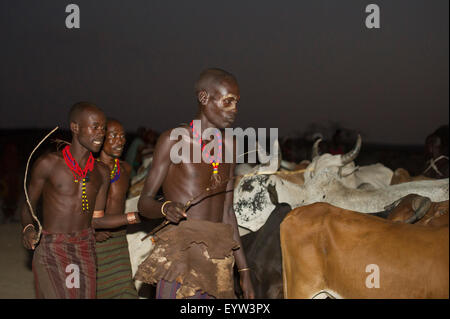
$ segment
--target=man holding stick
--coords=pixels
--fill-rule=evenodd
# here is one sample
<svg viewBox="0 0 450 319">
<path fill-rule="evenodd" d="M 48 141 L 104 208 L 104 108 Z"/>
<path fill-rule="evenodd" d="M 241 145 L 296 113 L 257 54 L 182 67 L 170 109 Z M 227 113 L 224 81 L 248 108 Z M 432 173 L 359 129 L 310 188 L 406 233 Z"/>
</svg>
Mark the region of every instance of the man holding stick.
<svg viewBox="0 0 450 319">
<path fill-rule="evenodd" d="M 235 118 L 240 94 L 238 85 L 234 76 L 227 72 L 219 69 L 209 69 L 202 72 L 196 84 L 196 94 L 198 102 L 198 112 L 190 126 L 186 125 L 179 127 L 189 132 L 185 139 L 174 140 L 170 138 L 171 130 L 164 132 L 159 139 L 155 149 L 152 167 L 147 177 L 138 205 L 141 215 L 150 218 L 158 218 L 165 217 L 170 224 L 157 232 L 154 238 L 155 246 L 153 251 L 139 267 L 135 279 L 151 284 L 157 284 L 156 298 L 235 298 L 233 283 L 233 268 L 235 261 L 240 275 L 240 282 L 245 298 L 254 298 L 254 293 L 246 260 L 241 244 L 235 215 L 233 209 L 233 179 L 235 163 L 224 163 L 224 153 L 236 149 L 235 140 L 222 142 L 221 131 L 232 124 Z M 191 154 L 180 163 L 174 163 L 171 159 L 171 150 L 176 143 L 187 143 L 188 147 L 202 149 L 204 155 L 200 163 L 194 163 Z M 209 140 L 202 138 L 204 130 L 209 128 L 215 130 L 218 138 L 219 147 L 208 151 Z M 161 185 L 166 200 L 163 204 L 154 199 Z"/>
<path fill-rule="evenodd" d="M 25 204 L 21 212 L 23 230 L 23 243 L 26 248 L 35 250 L 32 265 L 34 275 L 37 298 L 96 298 L 96 270 L 94 230 L 91 225 L 93 214 L 100 214 L 104 211 L 109 183 L 109 173 L 106 166 L 94 160 L 92 152 L 98 152 L 101 148 L 105 132 L 105 114 L 90 102 L 79 102 L 72 107 L 69 114 L 70 127 L 72 134 L 72 142 L 63 151 L 46 154 L 37 159 L 32 169 L 29 187 L 29 201 L 33 211 L 41 195 L 43 202 L 43 229 L 41 239 L 37 238 L 37 234 L 30 211 Z"/>
</svg>

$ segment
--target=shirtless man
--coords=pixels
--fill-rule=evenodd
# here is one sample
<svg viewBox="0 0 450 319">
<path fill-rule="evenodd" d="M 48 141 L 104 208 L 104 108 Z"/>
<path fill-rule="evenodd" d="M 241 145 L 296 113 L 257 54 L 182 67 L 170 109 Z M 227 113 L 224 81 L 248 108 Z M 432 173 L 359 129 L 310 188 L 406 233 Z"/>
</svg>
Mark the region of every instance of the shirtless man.
<svg viewBox="0 0 450 319">
<path fill-rule="evenodd" d="M 138 298 L 137 292 L 132 279 L 132 275 L 128 245 L 126 234 L 126 227 L 119 227 L 109 231 L 97 231 L 95 235 L 97 240 L 96 246 L 97 260 L 97 299 L 111 298 L 118 299 L 134 299 Z M 105 217 L 98 216 L 94 216 L 93 224 L 96 229 L 109 228 L 119 225 L 123 225 L 139 222 L 139 217 L 137 213 L 130 213 L 124 214 L 126 195 L 129 185 L 131 166 L 127 163 L 119 159 L 122 154 L 126 140 L 123 126 L 116 120 L 108 120 L 104 144 L 98 160 L 107 165 L 110 172 L 110 185 L 106 204 Z"/>
<path fill-rule="evenodd" d="M 155 149 L 152 167 L 147 177 L 138 205 L 140 214 L 149 218 L 159 218 L 163 216 L 172 223 L 155 234 L 154 238 L 155 246 L 152 252 L 140 266 L 136 274 L 135 279 L 151 284 L 157 284 L 156 298 L 235 298 L 233 283 L 233 266 L 235 261 L 240 275 L 240 282 L 245 298 L 254 298 L 254 293 L 244 252 L 241 243 L 233 207 L 233 180 L 223 183 L 216 183 L 214 189 L 195 201 L 185 210 L 185 203 L 202 193 L 214 184 L 212 177 L 218 177 L 224 182 L 233 176 L 235 164 L 225 163 L 223 155 L 219 166 L 215 169 L 209 162 L 193 163 L 191 151 L 189 163 L 183 162 L 175 165 L 171 160 L 170 155 L 171 148 L 182 139 L 170 140 L 170 129 L 160 136 Z M 238 84 L 233 75 L 220 69 L 209 69 L 202 72 L 196 84 L 196 94 L 199 108 L 194 120 L 201 121 L 201 130 L 194 126 L 180 126 L 189 132 L 189 136 L 184 143 L 188 143 L 191 148 L 195 143 L 205 145 L 209 142 L 198 138 L 206 128 L 218 128 L 223 133 L 224 128 L 229 127 L 234 121 L 237 110 L 236 106 L 240 96 Z M 236 148 L 235 141 L 224 141 L 223 154 Z M 155 196 L 161 185 L 166 201 L 162 203 L 155 200 Z M 218 155 L 210 153 L 211 159 Z"/>
<path fill-rule="evenodd" d="M 443 125 L 434 132 L 427 137 L 425 143 L 425 155 L 427 159 L 426 168 L 422 174 L 424 176 L 437 179 L 448 178 L 449 176 L 448 138 L 449 134 L 449 125 Z"/>
<path fill-rule="evenodd" d="M 101 214 L 105 207 L 109 183 L 109 170 L 105 165 L 94 160 L 91 152 L 99 152 L 104 138 L 106 120 L 103 112 L 90 102 L 80 102 L 71 107 L 69 118 L 72 135 L 72 142 L 61 151 L 46 154 L 37 159 L 31 171 L 31 178 L 28 190 L 30 203 L 34 211 L 41 194 L 43 201 L 43 227 L 42 236 L 39 241 L 32 217 L 27 205 L 23 205 L 21 214 L 23 229 L 23 242 L 26 249 L 34 249 L 33 266 L 37 298 L 96 298 L 96 270 L 94 230 L 91 225 L 93 214 Z"/>
</svg>

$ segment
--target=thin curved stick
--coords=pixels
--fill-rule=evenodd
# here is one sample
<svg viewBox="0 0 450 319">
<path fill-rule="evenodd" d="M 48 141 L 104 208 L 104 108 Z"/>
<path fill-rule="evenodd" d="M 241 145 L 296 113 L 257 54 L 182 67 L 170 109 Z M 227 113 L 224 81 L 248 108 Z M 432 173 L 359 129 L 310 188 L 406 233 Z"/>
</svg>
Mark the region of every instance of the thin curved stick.
<svg viewBox="0 0 450 319">
<path fill-rule="evenodd" d="M 202 195 L 212 190 L 216 189 L 220 186 L 232 180 L 240 177 L 245 178 L 260 175 L 289 175 L 294 174 L 303 173 L 307 171 L 314 171 L 314 169 L 300 169 L 295 171 L 283 172 L 278 171 L 274 172 L 255 172 L 242 175 L 236 175 L 223 181 L 214 187 L 208 187 L 202 192 L 196 196 L 187 201 L 184 206 L 185 211 L 191 206 L 193 201 Z M 157 232 L 169 224 L 170 222 L 169 220 L 165 220 L 165 221 L 155 228 L 141 239 L 143 241 Z M 241 155 L 244 155 L 254 151 L 250 151 Z"/>
<path fill-rule="evenodd" d="M 29 163 L 33 154 L 46 139 L 60 127 L 56 126 L 53 130 L 44 137 L 34 149 L 31 153 L 28 159 L 25 172 L 24 181 L 24 190 L 26 198 L 26 201 L 30 210 L 31 214 L 33 218 L 37 223 L 39 228 L 37 236 L 37 240 L 36 243 L 39 242 L 42 230 L 42 226 L 34 212 L 30 202 L 29 199 L 26 186 L 28 169 L 29 167 Z"/>
</svg>

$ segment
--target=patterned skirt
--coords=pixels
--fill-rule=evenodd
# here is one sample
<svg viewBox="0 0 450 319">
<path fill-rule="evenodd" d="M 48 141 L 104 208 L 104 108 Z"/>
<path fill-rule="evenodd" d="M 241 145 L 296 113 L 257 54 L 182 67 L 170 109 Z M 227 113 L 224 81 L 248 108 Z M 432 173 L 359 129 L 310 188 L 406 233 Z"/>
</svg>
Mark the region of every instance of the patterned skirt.
<svg viewBox="0 0 450 319">
<path fill-rule="evenodd" d="M 209 297 L 224 299 L 235 299 L 233 277 L 233 271 L 234 261 L 233 250 L 239 247 L 238 243 L 233 239 L 233 231 L 231 225 L 199 220 L 185 220 L 176 225 L 170 225 L 160 231 L 154 236 L 155 246 L 151 253 L 138 268 L 135 279 L 150 284 L 158 284 L 157 298 L 187 298 L 196 296 L 200 298 Z"/>
<path fill-rule="evenodd" d="M 50 233 L 44 230 L 38 246 L 35 250 L 33 258 L 32 267 L 35 279 L 36 298 L 51 299 L 96 299 L 96 270 L 95 239 L 93 229 L 89 228 L 78 232 L 69 233 L 65 234 L 61 233 Z"/>
<path fill-rule="evenodd" d="M 138 295 L 132 278 L 132 273 L 127 239 L 126 238 L 126 230 L 120 230 L 122 231 L 111 232 L 112 236 L 105 241 L 96 243 L 97 263 L 97 299 L 137 299 Z"/>
</svg>

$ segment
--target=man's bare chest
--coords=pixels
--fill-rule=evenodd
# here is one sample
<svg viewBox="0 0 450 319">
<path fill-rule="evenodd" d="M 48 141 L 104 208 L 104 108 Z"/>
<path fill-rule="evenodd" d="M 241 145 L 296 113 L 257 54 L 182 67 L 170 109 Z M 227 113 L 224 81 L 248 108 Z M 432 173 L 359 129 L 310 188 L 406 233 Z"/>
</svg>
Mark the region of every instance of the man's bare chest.
<svg viewBox="0 0 450 319">
<path fill-rule="evenodd" d="M 60 195 L 65 196 L 69 196 L 78 194 L 83 191 L 83 184 L 85 188 L 87 194 L 92 194 L 97 193 L 101 185 L 102 181 L 102 177 L 96 166 L 92 171 L 88 172 L 84 182 L 80 176 L 74 175 L 72 171 L 63 163 L 58 163 L 53 169 L 51 175 L 44 186 L 44 191 L 49 192 L 55 192 Z"/>
</svg>

